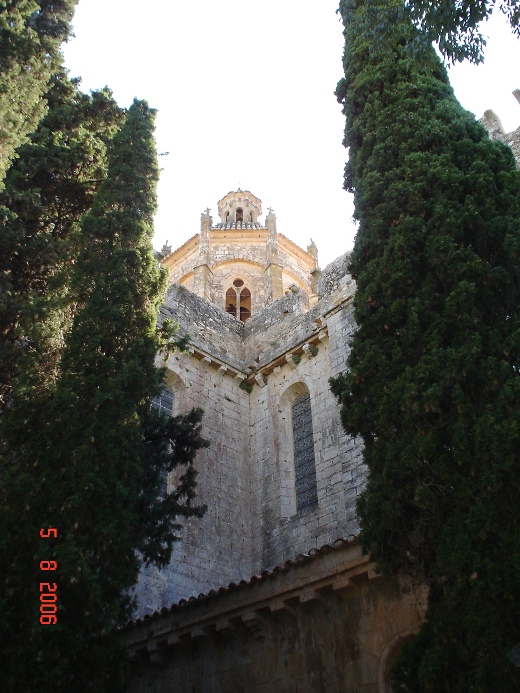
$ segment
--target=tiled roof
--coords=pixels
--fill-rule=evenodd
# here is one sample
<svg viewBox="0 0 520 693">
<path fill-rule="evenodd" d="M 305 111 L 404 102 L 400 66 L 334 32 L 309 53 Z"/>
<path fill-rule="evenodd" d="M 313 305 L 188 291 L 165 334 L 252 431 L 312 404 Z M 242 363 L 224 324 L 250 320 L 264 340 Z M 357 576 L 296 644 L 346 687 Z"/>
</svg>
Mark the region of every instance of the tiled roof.
<svg viewBox="0 0 520 693">
<path fill-rule="evenodd" d="M 221 223 L 213 225 L 211 229 L 262 229 L 267 228 L 263 224 L 256 222 L 251 223 L 249 222 L 236 222 L 231 223 Z"/>
<path fill-rule="evenodd" d="M 352 536 L 347 539 L 343 538 L 339 538 L 330 544 L 326 544 L 319 548 L 313 548 L 307 553 L 298 554 L 294 559 L 287 560 L 282 564 L 277 565 L 271 569 L 266 569 L 246 580 L 240 580 L 238 583 L 232 582 L 226 587 L 211 590 L 207 593 L 202 593 L 197 596 L 193 596 L 187 599 L 183 599 L 169 607 L 163 607 L 161 610 L 129 622 L 126 624 L 125 628 L 130 626 L 139 624 L 179 610 L 194 605 L 207 601 L 216 597 L 234 590 L 247 588 L 257 583 L 262 582 L 278 574 L 286 572 L 294 566 L 311 560 L 319 556 L 342 548 L 355 543 L 356 539 Z"/>
</svg>

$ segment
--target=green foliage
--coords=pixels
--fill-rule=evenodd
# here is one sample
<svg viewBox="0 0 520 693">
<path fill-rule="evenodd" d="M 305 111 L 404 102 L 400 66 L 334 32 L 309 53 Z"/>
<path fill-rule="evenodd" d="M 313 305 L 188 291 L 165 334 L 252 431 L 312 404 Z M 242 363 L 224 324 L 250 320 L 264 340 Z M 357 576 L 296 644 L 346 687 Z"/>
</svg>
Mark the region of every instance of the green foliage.
<svg viewBox="0 0 520 693">
<path fill-rule="evenodd" d="M 312 357 L 316 357 L 319 352 L 319 348 L 318 346 L 314 344 L 310 344 L 309 347 L 309 352 Z"/>
<path fill-rule="evenodd" d="M 153 136 L 154 111 L 143 102 L 134 102 L 109 148 L 108 174 L 81 225 L 81 247 L 68 288 L 77 304 L 53 386 L 37 391 L 18 386 L 2 418 L 3 454 L 0 493 L 0 571 L 5 582 L 1 602 L 0 638 L 4 657 L 3 683 L 9 691 L 125 691 L 125 652 L 116 630 L 130 618 L 133 609 L 132 590 L 142 563 L 167 564 L 180 527 L 178 516 L 200 516 L 205 508 L 195 505 L 196 472 L 193 467 L 194 454 L 208 443 L 200 435 L 201 410 L 168 419 L 151 407 L 151 400 L 160 390 L 162 375 L 154 366 L 155 354 L 175 337 L 171 323 L 156 330 L 157 310 L 165 289 L 165 276 L 154 259 L 151 244 L 158 172 Z M 58 585 L 58 624 L 39 625 L 39 583 L 50 580 Z M 179 467 L 176 489 L 162 500 L 159 494 L 164 473 Z M 56 560 L 59 569 L 54 573 L 40 571 L 40 560 Z M 39 528 L 57 527 L 57 539 L 40 539 Z"/>
<path fill-rule="evenodd" d="M 35 128 L 46 111 L 47 104 L 43 98 L 53 74 L 60 66 L 60 45 L 69 36 L 71 19 L 78 0 L 5 0 L 0 2 L 0 192 L 3 187 L 4 176 L 15 155 L 15 151 Z"/>
<path fill-rule="evenodd" d="M 243 390 L 249 394 L 251 394 L 251 393 L 253 389 L 253 385 L 249 384 L 247 384 L 245 380 L 241 382 L 239 387 Z"/>
<path fill-rule="evenodd" d="M 8 171 L 5 189 L 0 195 L 0 406 L 10 400 L 14 379 L 22 374 L 27 387 L 41 388 L 53 382 L 63 346 L 63 336 L 70 327 L 71 311 L 74 300 L 69 290 L 71 275 L 81 244 L 79 221 L 91 205 L 95 194 L 106 175 L 106 150 L 108 143 L 120 125 L 123 114 L 106 89 L 88 96 L 78 90 L 78 80 L 69 80 L 62 70 L 53 76 L 49 91 L 45 96 L 48 112 L 30 138 L 19 150 L 19 156 Z"/>
<path fill-rule="evenodd" d="M 390 40 L 373 52 L 365 32 L 358 32 L 348 3 L 342 3 L 346 42 L 344 61 L 345 74 L 336 91 L 346 114 L 345 144 L 350 148 L 344 187 L 354 192 L 359 229 L 349 268 L 357 282 L 355 307 L 358 329 L 352 341 L 347 372 L 331 384 L 342 405 L 342 421 L 347 432 L 362 437 L 370 480 L 358 504 L 362 530 L 360 540 L 385 573 L 395 574 L 402 570 L 431 586 L 426 625 L 404 650 L 398 665 L 398 691 L 518 691 L 518 672 L 505 656 L 520 640 L 520 412 L 520 314 L 520 177 L 510 148 L 490 140 L 486 132 L 456 101 L 442 66 L 432 54 L 428 71 L 410 59 L 406 48 L 411 26 L 393 25 Z"/>
<path fill-rule="evenodd" d="M 442 55 L 451 63 L 467 59 L 477 64 L 483 61 L 483 52 L 486 42 L 481 31 L 481 25 L 497 8 L 506 16 L 514 34 L 520 35 L 520 0 L 446 0 L 393 0 L 385 2 L 378 0 L 365 0 L 363 13 L 356 12 L 357 0 L 342 0 L 340 11 L 344 14 L 350 12 L 357 31 L 364 34 L 369 41 L 371 51 L 376 51 L 390 40 L 394 25 L 399 24 L 406 33 L 407 42 L 406 53 L 421 63 L 430 62 L 433 56 L 430 51 L 431 42 L 437 42 Z"/>
</svg>

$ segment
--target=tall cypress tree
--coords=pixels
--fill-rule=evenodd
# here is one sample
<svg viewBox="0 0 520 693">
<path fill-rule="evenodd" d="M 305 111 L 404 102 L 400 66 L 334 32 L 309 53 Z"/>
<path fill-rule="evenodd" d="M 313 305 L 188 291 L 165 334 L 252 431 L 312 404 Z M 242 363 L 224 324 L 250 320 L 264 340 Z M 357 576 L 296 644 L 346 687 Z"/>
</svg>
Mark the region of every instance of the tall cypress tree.
<svg viewBox="0 0 520 693">
<path fill-rule="evenodd" d="M 135 102 L 110 146 L 108 175 L 82 225 L 82 245 L 71 286 L 77 305 L 54 392 L 19 391 L 4 416 L 5 450 L 0 501 L 0 521 L 6 530 L 0 538 L 0 561 L 7 588 L 1 611 L 7 616 L 0 625 L 8 690 L 79 691 L 125 690 L 125 653 L 115 631 L 132 613 L 131 591 L 143 561 L 164 565 L 169 559 L 178 528 L 178 516 L 200 515 L 204 509 L 193 504 L 195 484 L 194 455 L 206 442 L 200 437 L 200 409 L 170 420 L 160 416 L 150 405 L 160 388 L 161 373 L 153 367 L 156 350 L 172 346 L 172 325 L 156 328 L 157 309 L 165 288 L 165 277 L 153 256 L 151 242 L 158 172 L 153 137 L 154 111 L 143 102 Z M 39 625 L 39 583 L 57 584 L 58 623 Z M 177 465 L 185 465 L 174 492 L 160 499 L 162 475 Z M 39 528 L 57 528 L 58 537 L 41 538 Z M 56 572 L 42 570 L 40 561 L 56 561 Z"/>
<path fill-rule="evenodd" d="M 407 42 L 414 32 L 410 24 L 394 24 L 387 43 L 372 45 L 369 31 L 358 31 L 367 17 L 363 0 L 346 0 L 339 5 L 345 26 L 344 78 L 336 90 L 346 115 L 345 145 L 350 148 L 344 187 L 353 192 L 359 227 L 350 268 L 357 282 L 355 313 L 358 329 L 352 341 L 347 372 L 332 384 L 342 404 L 342 420 L 346 431 L 364 439 L 364 459 L 369 469 L 368 484 L 358 503 L 362 545 L 387 575 L 404 571 L 430 586 L 427 620 L 419 636 L 410 640 L 400 659 L 398 680 L 403 691 L 517 691 L 520 678 L 506 655 L 520 640 L 520 316 L 520 177 L 510 148 L 490 140 L 484 129 L 457 103 L 442 66 L 432 54 L 429 70 L 408 59 Z"/>
<path fill-rule="evenodd" d="M 121 124 L 123 113 L 106 89 L 88 96 L 78 89 L 78 80 L 70 80 L 61 69 L 52 77 L 50 87 L 44 98 L 48 111 L 29 141 L 19 148 L 19 155 L 7 173 L 4 190 L 0 195 L 0 407 L 6 407 L 18 376 L 22 375 L 25 385 L 40 388 L 53 379 L 63 346 L 63 335 L 70 326 L 71 303 L 75 301 L 69 289 L 73 268 L 81 246 L 79 220 L 89 210 L 96 192 L 106 176 L 107 159 L 106 150 L 108 143 Z"/>
<path fill-rule="evenodd" d="M 42 97 L 48 88 L 50 79 L 60 65 L 60 44 L 69 37 L 71 19 L 78 0 L 7 0 L 0 3 L 0 192 L 3 187 L 4 175 L 15 155 L 15 151 L 35 128 L 46 110 L 46 102 Z"/>
</svg>

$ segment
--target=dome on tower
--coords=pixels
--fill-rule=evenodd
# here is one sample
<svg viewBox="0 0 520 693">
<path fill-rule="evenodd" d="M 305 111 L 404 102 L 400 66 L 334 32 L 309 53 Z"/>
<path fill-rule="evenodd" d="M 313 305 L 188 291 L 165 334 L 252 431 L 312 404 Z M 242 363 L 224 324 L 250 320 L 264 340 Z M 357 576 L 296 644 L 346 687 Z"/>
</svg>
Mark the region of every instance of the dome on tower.
<svg viewBox="0 0 520 693">
<path fill-rule="evenodd" d="M 218 211 L 221 221 L 215 228 L 221 227 L 231 227 L 235 225 L 247 228 L 249 227 L 256 228 L 262 227 L 258 220 L 262 212 L 261 200 L 248 191 L 242 191 L 240 188 L 236 191 L 231 191 L 218 202 Z"/>
</svg>

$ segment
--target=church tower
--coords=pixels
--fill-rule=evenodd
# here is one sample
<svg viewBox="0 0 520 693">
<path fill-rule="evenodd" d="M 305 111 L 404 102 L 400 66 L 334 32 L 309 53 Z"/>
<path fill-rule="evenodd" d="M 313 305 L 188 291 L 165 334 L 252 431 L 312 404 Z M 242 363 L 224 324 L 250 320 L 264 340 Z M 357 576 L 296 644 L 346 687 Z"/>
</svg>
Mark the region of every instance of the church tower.
<svg viewBox="0 0 520 693">
<path fill-rule="evenodd" d="M 136 593 L 138 603 L 137 620 L 124 634 L 136 672 L 131 693 L 140 693 L 164 685 L 173 691 L 344 691 L 389 692 L 388 666 L 403 636 L 418 628 L 421 613 L 414 594 L 401 592 L 398 584 L 382 580 L 355 542 L 358 526 L 355 504 L 366 480 L 360 441 L 347 436 L 341 426 L 338 403 L 330 391 L 329 380 L 344 371 L 350 338 L 355 328 L 353 313 L 354 282 L 348 272 L 348 253 L 320 271 L 313 242 L 304 251 L 279 231 L 272 208 L 262 221 L 262 203 L 254 194 L 239 189 L 228 193 L 218 203 L 219 222 L 214 224 L 208 208 L 201 216 L 200 232 L 175 251 L 165 247 L 159 257 L 169 273 L 170 286 L 159 316 L 177 321 L 181 334 L 190 336 L 189 351 L 158 358 L 157 365 L 166 369 L 160 408 L 172 416 L 200 406 L 204 411 L 202 433 L 211 446 L 199 452 L 195 465 L 198 472 L 198 502 L 207 506 L 205 516 L 186 521 L 167 568 L 143 568 Z M 175 489 L 175 471 L 169 476 L 166 493 Z M 324 685 L 314 686 L 315 676 Z"/>
<path fill-rule="evenodd" d="M 277 230 L 276 216 L 270 208 L 263 223 L 261 201 L 248 191 L 231 191 L 218 202 L 219 223 L 214 225 L 208 208 L 201 216 L 201 231 L 173 253 L 167 246 L 159 256 L 170 275 L 170 286 L 160 317 L 177 320 L 182 334 L 190 334 L 190 352 L 157 359 L 166 371 L 161 409 L 174 415 L 198 406 L 204 409 L 203 434 L 212 444 L 198 456 L 199 499 L 209 507 L 204 518 L 187 521 L 168 568 L 143 570 L 137 592 L 139 617 L 123 631 L 133 668 L 131 693 L 155 690 L 196 691 L 294 691 L 370 693 L 391 693 L 391 667 L 406 637 L 418 631 L 426 611 L 427 587 L 407 578 L 389 578 L 379 574 L 357 544 L 356 501 L 367 479 L 359 439 L 351 439 L 341 427 L 338 405 L 327 382 L 344 371 L 352 333 L 356 329 L 353 316 L 354 282 L 348 272 L 348 252 L 320 271 L 314 242 L 304 251 Z M 508 142 L 519 157 L 520 130 L 505 135 L 496 115 L 488 111 L 483 121 L 493 137 Z M 170 492 L 176 479 L 168 479 Z"/>
<path fill-rule="evenodd" d="M 275 213 L 270 207 L 263 223 L 260 218 L 262 214 L 262 201 L 249 191 L 239 190 L 226 194 L 217 204 L 220 222 L 214 224 L 208 208 L 202 213 L 200 232 L 171 254 L 167 248 L 162 258 L 162 265 L 169 270 L 170 281 L 185 287 L 200 297 L 216 305 L 243 322 L 280 298 L 295 286 L 306 295 L 311 306 L 316 301 L 315 276 L 318 269 L 316 248 L 312 242 L 307 250 L 303 250 L 285 236 L 278 233 Z"/>
<path fill-rule="evenodd" d="M 344 255 L 322 273 L 313 241 L 305 251 L 278 230 L 276 215 L 270 207 L 262 220 L 262 201 L 250 192 L 239 189 L 228 193 L 216 204 L 220 221 L 215 224 L 208 208 L 201 215 L 199 232 L 174 251 L 166 245 L 158 258 L 168 271 L 170 287 L 160 316 L 178 321 L 181 333 L 190 335 L 189 353 L 175 354 L 157 364 L 166 367 L 163 397 L 173 416 L 197 406 L 204 408 L 203 435 L 211 441 L 209 449 L 201 451 L 197 462 L 200 502 L 209 506 L 205 517 L 188 522 L 175 549 L 171 567 L 161 571 L 151 569 L 142 574 L 139 595 L 141 614 L 158 609 L 168 604 L 249 576 L 311 548 L 356 531 L 355 490 L 363 484 L 360 447 L 348 439 L 341 427 L 338 406 L 327 382 L 344 368 L 348 336 L 353 328 L 352 305 L 354 283 L 346 271 L 348 257 Z"/>
</svg>

